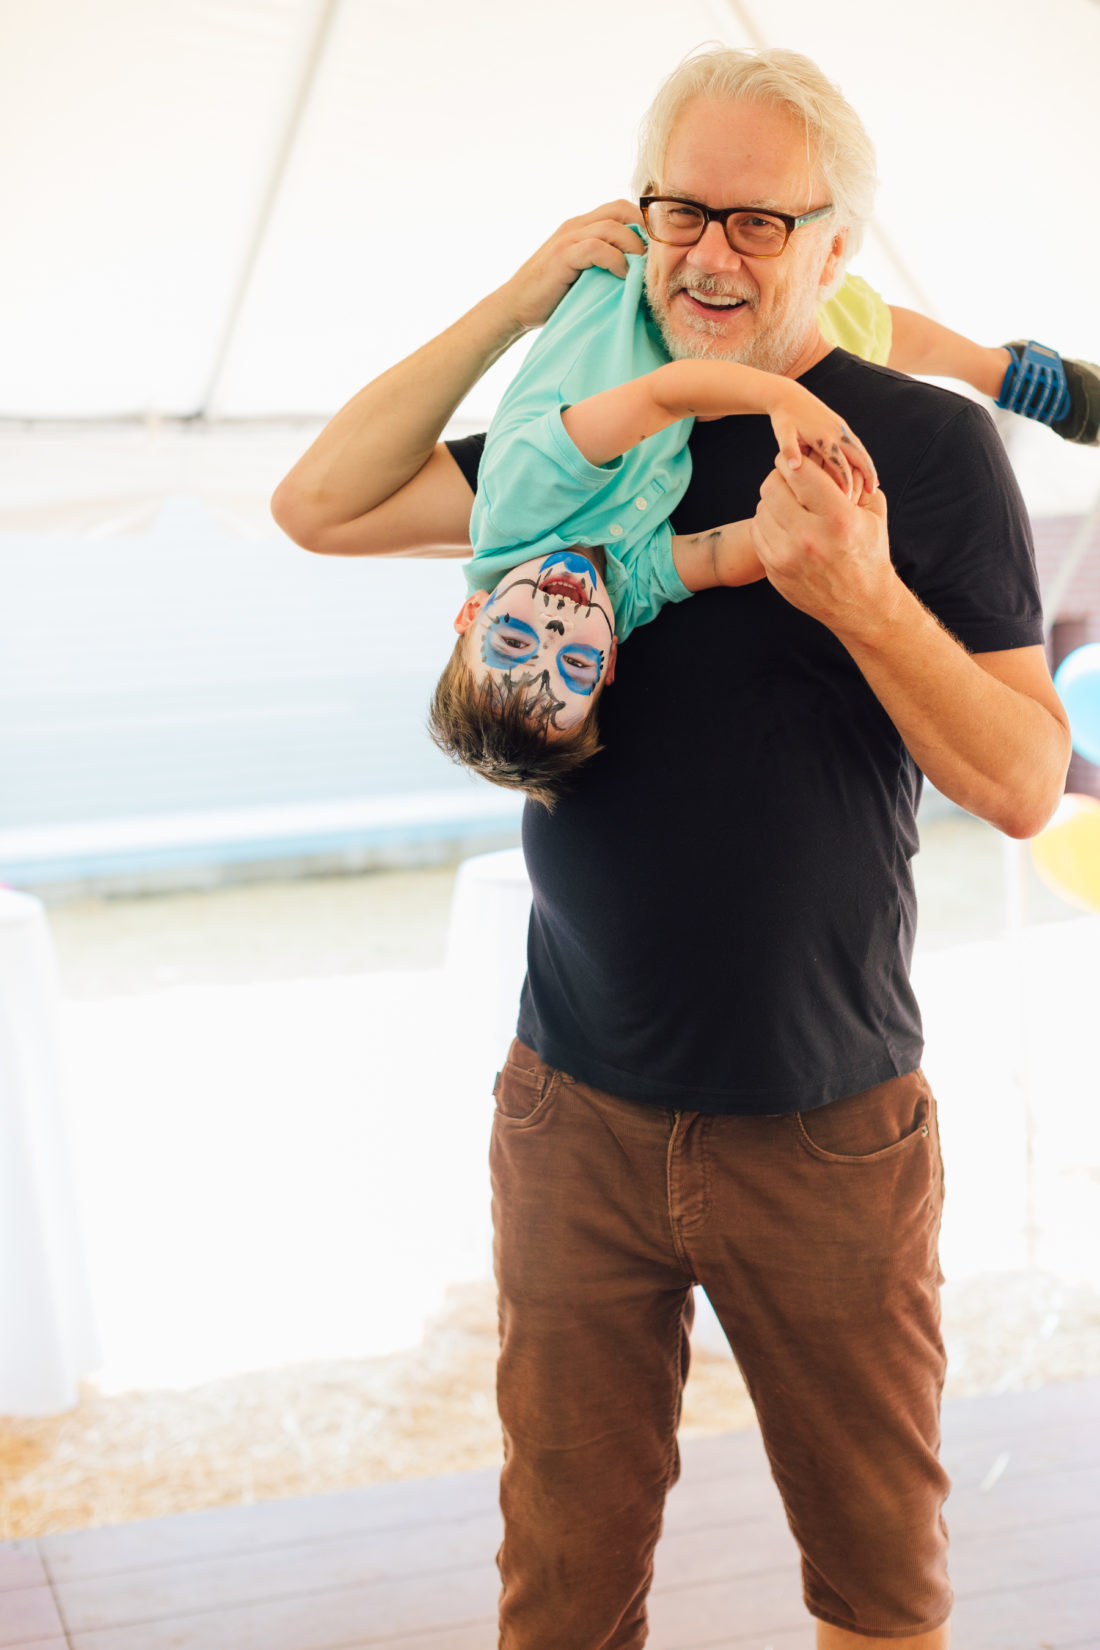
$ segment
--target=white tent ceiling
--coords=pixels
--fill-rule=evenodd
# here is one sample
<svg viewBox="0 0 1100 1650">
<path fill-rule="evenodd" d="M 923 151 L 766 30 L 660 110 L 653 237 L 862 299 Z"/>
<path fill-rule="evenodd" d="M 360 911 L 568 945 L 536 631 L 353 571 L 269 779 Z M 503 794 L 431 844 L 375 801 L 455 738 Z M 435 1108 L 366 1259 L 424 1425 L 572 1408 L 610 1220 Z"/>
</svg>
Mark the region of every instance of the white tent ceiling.
<svg viewBox="0 0 1100 1650">
<path fill-rule="evenodd" d="M 818 59 L 858 107 L 879 148 L 879 223 L 857 265 L 892 301 L 927 308 L 988 343 L 1031 333 L 1074 355 L 1100 356 L 1100 225 L 1093 197 L 1100 7 L 1090 0 L 927 0 L 920 8 L 877 0 L 744 0 L 561 0 L 550 10 L 503 0 L 406 0 L 39 0 L 31 7 L 9 1 L 0 36 L 0 202 L 7 254 L 0 270 L 0 417 L 0 509 L 13 525 L 52 525 L 54 508 L 97 495 L 125 503 L 196 487 L 226 498 L 263 495 L 304 437 L 273 434 L 234 475 L 218 422 L 323 418 L 366 380 L 437 331 L 499 281 L 564 217 L 627 191 L 636 122 L 665 72 L 703 40 L 791 45 Z M 1056 514 L 1085 508 L 1099 483 L 1095 453 L 1069 449 L 1042 430 L 1023 430 L 1015 453 L 1033 509 Z M 151 447 L 112 434 L 115 458 L 71 422 L 192 418 L 204 417 L 190 440 Z M 488 418 L 508 366 L 506 360 L 471 397 L 463 413 L 471 428 Z M 69 424 L 42 449 L 40 420 Z"/>
</svg>

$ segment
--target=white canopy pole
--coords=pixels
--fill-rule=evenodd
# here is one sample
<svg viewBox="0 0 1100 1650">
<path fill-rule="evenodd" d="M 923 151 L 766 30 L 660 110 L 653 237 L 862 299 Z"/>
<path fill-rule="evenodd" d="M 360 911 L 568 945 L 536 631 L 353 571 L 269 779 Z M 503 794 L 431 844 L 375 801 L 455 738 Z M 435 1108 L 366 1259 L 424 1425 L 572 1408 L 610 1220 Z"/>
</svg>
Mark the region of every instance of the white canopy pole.
<svg viewBox="0 0 1100 1650">
<path fill-rule="evenodd" d="M 300 81 L 273 161 L 270 178 L 261 200 L 254 228 L 214 356 L 204 395 L 195 416 L 206 419 L 216 415 L 216 398 L 247 294 L 301 125 L 341 0 L 321 0 L 311 43 L 305 57 Z"/>
</svg>

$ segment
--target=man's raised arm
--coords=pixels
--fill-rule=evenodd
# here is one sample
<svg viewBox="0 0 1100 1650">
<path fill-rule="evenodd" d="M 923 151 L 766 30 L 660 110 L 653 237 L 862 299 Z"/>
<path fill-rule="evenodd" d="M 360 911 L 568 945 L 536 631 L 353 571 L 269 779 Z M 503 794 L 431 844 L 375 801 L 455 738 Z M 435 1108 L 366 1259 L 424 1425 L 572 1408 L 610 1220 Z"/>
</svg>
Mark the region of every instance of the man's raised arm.
<svg viewBox="0 0 1100 1650">
<path fill-rule="evenodd" d="M 338 412 L 276 489 L 271 506 L 275 522 L 301 547 L 328 555 L 463 555 L 469 552 L 470 487 L 439 437 L 457 407 L 490 366 L 524 333 L 543 324 L 582 270 L 594 264 L 625 277 L 627 252 L 640 250 L 631 224 L 642 221 L 635 205 L 620 199 L 567 222 L 501 287 L 491 293 L 450 328 L 366 386 Z"/>
</svg>

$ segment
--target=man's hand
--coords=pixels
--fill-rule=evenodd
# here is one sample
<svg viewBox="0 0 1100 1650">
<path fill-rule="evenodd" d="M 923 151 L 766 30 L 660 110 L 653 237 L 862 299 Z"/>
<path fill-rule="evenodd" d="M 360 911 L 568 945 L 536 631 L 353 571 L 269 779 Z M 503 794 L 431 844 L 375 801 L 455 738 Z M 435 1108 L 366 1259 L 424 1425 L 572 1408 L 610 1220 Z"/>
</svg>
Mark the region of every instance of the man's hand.
<svg viewBox="0 0 1100 1650">
<path fill-rule="evenodd" d="M 450 417 L 482 375 L 525 332 L 544 323 L 583 269 L 595 264 L 625 278 L 628 252 L 644 251 L 644 243 L 629 225 L 642 222 L 636 205 L 620 199 L 567 222 L 508 280 L 437 337 L 368 384 L 337 413 L 278 487 L 271 505 L 276 521 L 295 542 L 317 553 L 339 555 L 412 554 L 463 554 L 468 552 L 472 491 L 440 437 Z"/>
<path fill-rule="evenodd" d="M 971 656 L 904 584 L 890 561 L 885 500 L 880 490 L 852 502 L 811 462 L 791 473 L 781 458 L 763 485 L 757 514 L 749 525 L 751 542 L 772 584 L 793 605 L 824 623 L 847 649 L 919 767 L 943 794 L 1013 837 L 1033 836 L 1047 822 L 1062 791 L 1070 750 L 1068 723 L 1053 688 L 1041 646 Z"/>
<path fill-rule="evenodd" d="M 751 541 L 769 580 L 789 603 L 823 623 L 844 642 L 872 638 L 879 623 L 887 624 L 906 591 L 890 560 L 886 502 L 881 490 L 860 493 L 851 501 L 816 463 L 806 462 L 793 470 L 781 454 L 763 485 L 756 514 L 750 525 Z"/>
<path fill-rule="evenodd" d="M 646 244 L 629 226 L 643 222 L 637 205 L 623 198 L 606 204 L 584 215 L 565 221 L 498 292 L 519 328 L 525 331 L 542 326 L 584 268 L 599 266 L 624 279 L 627 271 L 626 253 L 644 253 Z"/>
</svg>

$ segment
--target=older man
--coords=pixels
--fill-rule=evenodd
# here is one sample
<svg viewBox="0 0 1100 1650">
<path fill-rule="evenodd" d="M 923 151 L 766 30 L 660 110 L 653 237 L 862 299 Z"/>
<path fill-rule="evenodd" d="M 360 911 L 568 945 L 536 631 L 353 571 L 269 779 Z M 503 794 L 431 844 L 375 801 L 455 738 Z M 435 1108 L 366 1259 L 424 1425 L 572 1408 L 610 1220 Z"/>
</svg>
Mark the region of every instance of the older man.
<svg viewBox="0 0 1100 1650">
<path fill-rule="evenodd" d="M 552 816 L 528 806 L 523 834 L 535 899 L 517 1039 L 498 1083 L 492 1157 L 502 1338 L 498 1396 L 505 1433 L 502 1643 L 509 1650 L 633 1650 L 646 1640 L 645 1602 L 665 1494 L 677 1473 L 676 1439 L 693 1283 L 705 1286 L 745 1374 L 803 1565 L 804 1595 L 826 1650 L 906 1639 L 918 1650 L 946 1646 L 951 1602 L 941 1507 L 949 1485 L 936 1457 L 942 1371 L 936 1245 L 943 1189 L 933 1100 L 920 1070 L 921 1023 L 908 981 L 920 771 L 952 799 L 1016 837 L 1039 830 L 1061 793 L 1070 741 L 1041 650 L 1039 607 L 1024 511 L 987 416 L 972 404 L 826 347 L 814 316 L 867 215 L 874 157 L 856 116 L 813 65 L 794 55 L 711 52 L 689 61 L 665 85 L 648 119 L 639 182 L 649 224 L 648 298 L 672 354 L 729 357 L 802 379 L 870 443 L 886 497 L 854 505 L 814 467 L 776 468 L 766 420 L 738 418 L 696 426 L 692 483 L 674 521 L 679 532 L 749 515 L 768 581 L 669 608 L 625 644 L 601 720 L 605 748 Z M 623 201 L 568 223 L 504 287 L 346 406 L 277 491 L 275 516 L 297 541 L 324 554 L 463 552 L 480 439 L 439 446 L 442 426 L 478 376 L 521 332 L 542 322 L 583 266 L 624 270 L 637 212 Z"/>
</svg>

